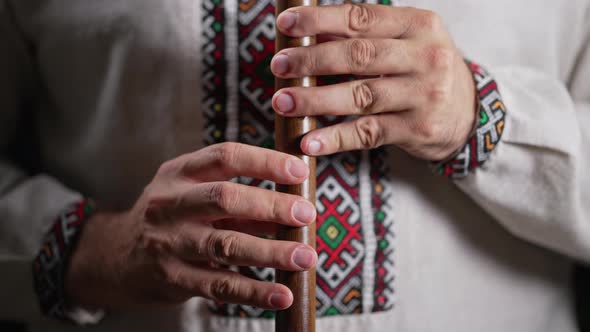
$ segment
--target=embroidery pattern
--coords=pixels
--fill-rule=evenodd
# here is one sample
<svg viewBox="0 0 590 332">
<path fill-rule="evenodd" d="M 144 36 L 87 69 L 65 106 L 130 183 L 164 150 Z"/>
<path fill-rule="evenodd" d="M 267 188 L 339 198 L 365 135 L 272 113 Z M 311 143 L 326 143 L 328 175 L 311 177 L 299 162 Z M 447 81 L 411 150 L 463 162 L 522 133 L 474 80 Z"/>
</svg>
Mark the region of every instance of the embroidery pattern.
<svg viewBox="0 0 590 332">
<path fill-rule="evenodd" d="M 316 246 L 317 244 L 318 260 L 316 280 L 317 316 L 323 316 L 341 314 L 362 313 L 362 290 L 363 282 L 362 275 L 363 261 L 365 257 L 365 245 L 361 225 L 361 209 L 359 199 L 359 172 L 360 157 L 358 152 L 334 155 L 324 158 L 318 158 L 317 172 L 316 205 L 318 212 Z"/>
<path fill-rule="evenodd" d="M 223 51 L 225 43 L 224 26 L 225 13 L 223 7 L 223 0 L 203 0 L 202 5 L 203 16 L 202 19 L 202 25 L 204 41 L 202 48 L 203 62 L 203 111 L 206 121 L 210 125 L 206 125 L 205 144 L 214 144 L 224 141 L 226 126 L 227 126 L 226 105 L 226 99 L 227 95 L 225 82 L 226 66 Z"/>
<path fill-rule="evenodd" d="M 374 298 L 374 306 L 373 311 L 377 312 L 391 309 L 394 304 L 394 291 L 393 287 L 394 275 L 393 245 L 394 241 L 394 234 L 393 230 L 394 222 L 394 213 L 392 202 L 393 189 L 391 183 L 382 175 L 387 173 L 387 169 L 384 157 L 387 155 L 373 150 L 371 159 L 373 164 L 371 178 L 371 183 L 373 190 L 373 206 L 375 225 L 375 232 L 377 240 L 377 248 L 375 258 L 375 269 L 376 273 L 375 277 Z"/>
<path fill-rule="evenodd" d="M 437 172 L 442 175 L 456 179 L 463 178 L 487 161 L 493 151 L 500 141 L 503 131 L 505 123 L 506 109 L 498 89 L 497 83 L 489 73 L 479 65 L 472 62 L 467 62 L 474 76 L 480 105 L 479 118 L 475 132 L 471 137 L 466 145 L 459 151 L 455 157 L 440 164 L 437 168 Z"/>
<path fill-rule="evenodd" d="M 38 298 L 43 314 L 57 318 L 66 319 L 69 317 L 65 307 L 64 280 L 64 276 L 70 254 L 75 246 L 83 224 L 85 222 L 92 211 L 91 204 L 86 199 L 69 207 L 59 216 L 44 239 L 44 244 L 41 250 L 36 257 L 33 263 L 33 274 L 34 288 Z"/>
<path fill-rule="evenodd" d="M 317 237 L 318 257 L 316 298 L 317 316 L 357 313 L 388 310 L 392 307 L 393 299 L 392 285 L 393 275 L 392 245 L 393 241 L 390 205 L 391 188 L 384 176 L 383 162 L 368 162 L 368 178 L 374 178 L 379 191 L 375 191 L 368 213 L 375 214 L 376 225 L 374 233 L 363 233 L 361 204 L 359 200 L 361 152 L 350 152 L 319 158 L 317 162 L 317 196 L 316 205 L 318 210 Z M 204 49 L 209 53 L 204 59 L 216 58 L 210 54 L 224 54 L 228 63 L 217 62 L 221 65 L 231 65 L 231 61 L 236 61 L 238 70 L 236 82 L 224 81 L 227 69 L 214 70 L 214 76 L 209 79 L 215 82 L 221 81 L 221 87 L 216 100 L 231 99 L 232 85 L 236 85 L 238 120 L 236 124 L 237 140 L 244 143 L 270 148 L 274 148 L 274 112 L 271 106 L 271 99 L 274 92 L 274 78 L 269 69 L 274 50 L 275 27 L 274 4 L 271 0 L 244 0 L 237 3 L 225 0 L 225 4 L 205 0 L 210 11 L 205 14 L 204 21 L 211 22 L 207 16 L 225 9 L 225 22 L 220 23 L 223 30 L 235 9 L 227 6 L 235 5 L 237 9 L 236 38 L 231 38 L 226 34 L 225 38 L 207 39 L 207 43 L 213 43 L 215 47 Z M 211 310 L 217 314 L 242 317 L 274 317 L 274 312 L 248 306 L 219 303 L 211 303 Z M 205 142 L 218 142 L 212 133 L 227 131 L 232 132 L 233 128 L 220 126 L 223 115 L 207 117 Z M 243 268 L 231 267 L 252 278 L 270 281 L 274 280 L 274 269 L 249 267 Z M 385 239 L 388 245 L 374 250 L 375 264 L 366 264 L 367 250 L 365 240 L 367 236 L 380 244 Z M 369 289 L 369 297 L 374 304 L 370 306 L 363 306 L 363 292 L 368 283 L 363 279 L 363 272 L 370 269 L 371 283 L 376 287 Z M 238 183 L 274 189 L 274 183 L 240 176 Z M 318 126 L 326 126 L 343 120 L 336 117 L 320 117 Z M 317 78 L 320 84 L 340 82 L 352 78 L 346 77 Z M 370 156 L 383 156 L 383 150 L 375 150 Z M 215 114 L 235 111 L 229 107 Z M 336 2 L 323 0 L 321 4 L 336 4 Z M 388 216 L 381 219 L 377 216 Z M 224 140 L 232 140 L 226 136 Z"/>
</svg>

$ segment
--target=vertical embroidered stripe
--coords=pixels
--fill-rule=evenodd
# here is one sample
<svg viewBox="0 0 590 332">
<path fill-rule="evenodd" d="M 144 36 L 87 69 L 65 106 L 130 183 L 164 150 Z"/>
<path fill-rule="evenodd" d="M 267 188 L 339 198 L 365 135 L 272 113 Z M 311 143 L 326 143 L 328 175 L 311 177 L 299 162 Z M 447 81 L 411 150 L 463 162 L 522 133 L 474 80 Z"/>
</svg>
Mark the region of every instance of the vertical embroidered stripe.
<svg viewBox="0 0 590 332">
<path fill-rule="evenodd" d="M 375 285 L 379 284 L 379 290 L 391 289 L 391 285 L 383 287 L 384 279 L 376 275 L 377 267 L 374 261 L 384 257 L 378 246 L 378 236 L 384 236 L 375 229 L 375 202 L 381 202 L 373 188 L 372 177 L 381 175 L 380 163 L 373 163 L 371 152 L 354 151 L 317 158 L 317 179 L 316 202 L 318 212 L 317 235 L 317 250 L 318 254 L 316 300 L 316 316 L 342 315 L 385 310 L 376 304 L 376 293 L 382 298 Z M 235 51 L 225 50 L 227 73 L 222 79 L 235 81 L 228 82 L 227 115 L 228 126 L 226 139 L 268 148 L 274 148 L 274 112 L 271 106 L 271 99 L 274 92 L 274 78 L 268 67 L 274 53 L 275 25 L 273 0 L 234 0 L 225 3 L 227 49 L 234 47 Z M 270 318 L 274 316 L 274 312 L 243 305 L 215 303 L 210 307 L 215 313 L 229 316 Z M 250 278 L 269 281 L 274 280 L 274 270 L 269 268 L 240 267 L 239 272 Z M 274 182 L 239 176 L 238 183 L 274 190 Z M 347 75 L 335 77 L 318 77 L 318 85 L 332 84 L 354 79 Z M 331 116 L 318 117 L 319 128 L 350 120 Z M 342 0 L 321 0 L 323 5 L 342 3 Z M 390 231 L 392 229 L 380 227 L 380 230 Z M 385 152 L 380 150 L 379 155 Z"/>
<path fill-rule="evenodd" d="M 215 144 L 226 140 L 225 134 L 227 126 L 226 81 L 225 77 L 227 65 L 226 67 L 224 50 L 225 48 L 225 32 L 224 28 L 225 16 L 223 0 L 202 0 L 202 13 L 203 17 L 202 28 L 202 56 L 203 70 L 202 74 L 203 94 L 202 110 L 204 115 L 205 125 L 203 136 L 205 144 Z"/>
<path fill-rule="evenodd" d="M 386 159 L 387 155 L 383 148 L 371 151 L 371 184 L 373 192 L 374 226 L 377 245 L 375 256 L 375 266 L 374 303 L 372 310 L 374 312 L 389 310 L 393 308 L 395 301 L 394 283 L 395 275 L 394 253 L 395 235 L 393 230 L 395 218 L 393 202 L 393 186 L 388 177 L 387 161 Z"/>
</svg>

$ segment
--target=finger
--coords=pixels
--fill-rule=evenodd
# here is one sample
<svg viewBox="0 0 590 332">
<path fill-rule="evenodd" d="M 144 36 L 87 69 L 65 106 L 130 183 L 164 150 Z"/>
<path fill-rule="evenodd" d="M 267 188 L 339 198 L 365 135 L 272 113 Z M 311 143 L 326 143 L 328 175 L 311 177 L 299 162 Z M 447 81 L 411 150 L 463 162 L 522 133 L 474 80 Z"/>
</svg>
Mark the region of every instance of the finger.
<svg viewBox="0 0 590 332">
<path fill-rule="evenodd" d="M 226 303 L 250 305 L 266 309 L 275 310 L 284 309 L 289 307 L 293 300 L 293 296 L 290 290 L 285 286 L 281 284 L 254 280 L 233 271 L 204 268 L 196 268 L 189 265 L 180 265 L 170 272 L 170 280 L 177 289 L 183 290 L 186 298 L 197 296 Z"/>
<path fill-rule="evenodd" d="M 245 185 L 227 182 L 201 184 L 193 196 L 187 196 L 187 206 L 200 207 L 204 215 L 217 219 L 222 218 L 238 218 L 272 222 L 292 226 L 304 226 L 316 220 L 316 210 L 312 203 L 298 196 L 282 193 Z M 190 204 L 193 199 L 195 204 Z"/>
<path fill-rule="evenodd" d="M 346 74 L 363 75 L 401 74 L 421 71 L 422 62 L 417 60 L 419 55 L 413 41 L 390 39 L 346 39 L 348 40 L 333 41 L 306 47 L 289 48 L 276 54 L 271 61 L 271 69 L 274 75 L 283 78 L 293 78 L 297 77 Z"/>
<path fill-rule="evenodd" d="M 243 233 L 225 230 L 213 230 L 205 235 L 200 227 L 198 230 L 184 232 L 181 240 L 177 242 L 176 252 L 179 256 L 188 261 L 196 262 L 203 261 L 212 262 L 223 265 L 267 267 L 289 271 L 302 271 L 312 268 L 317 262 L 317 255 L 314 249 L 306 245 L 294 242 L 266 239 Z"/>
<path fill-rule="evenodd" d="M 213 145 L 183 157 L 181 172 L 184 176 L 203 182 L 228 180 L 238 176 L 246 176 L 260 179 L 264 179 L 284 184 L 299 184 L 309 176 L 309 167 L 300 159 L 287 154 L 268 149 L 237 143 L 224 143 Z"/>
<path fill-rule="evenodd" d="M 280 114 L 286 116 L 347 115 L 364 115 L 407 110 L 421 104 L 423 99 L 422 95 L 417 93 L 413 81 L 404 77 L 389 77 L 376 79 L 360 80 L 325 86 L 306 88 L 297 87 L 281 89 L 273 96 L 272 103 L 273 108 Z"/>
<path fill-rule="evenodd" d="M 147 218 L 155 222 L 160 221 L 167 222 L 177 220 L 183 220 L 187 218 L 197 218 L 210 221 L 228 218 L 248 219 L 282 224 L 296 227 L 300 227 L 315 221 L 316 215 L 315 207 L 308 201 L 298 196 L 276 192 L 260 188 L 228 182 L 210 182 L 202 184 L 198 184 L 183 192 L 164 198 L 156 198 L 150 201 L 146 213 Z"/>
<path fill-rule="evenodd" d="M 367 37 L 378 38 L 402 38 L 411 37 L 422 31 L 434 31 L 442 25 L 437 15 L 430 11 L 407 7 L 396 7 L 366 4 L 347 4 L 332 6 L 309 6 L 297 7 L 286 10 L 277 17 L 277 27 L 283 33 L 292 37 L 300 37 L 321 34 L 331 34 L 351 38 Z"/>
<path fill-rule="evenodd" d="M 404 144 L 410 137 L 409 132 L 403 121 L 403 113 L 391 113 L 362 116 L 354 120 L 349 121 L 313 131 L 305 136 L 302 140 L 301 145 L 303 152 L 309 155 L 326 155 L 344 151 L 375 148 L 385 144 Z"/>
</svg>

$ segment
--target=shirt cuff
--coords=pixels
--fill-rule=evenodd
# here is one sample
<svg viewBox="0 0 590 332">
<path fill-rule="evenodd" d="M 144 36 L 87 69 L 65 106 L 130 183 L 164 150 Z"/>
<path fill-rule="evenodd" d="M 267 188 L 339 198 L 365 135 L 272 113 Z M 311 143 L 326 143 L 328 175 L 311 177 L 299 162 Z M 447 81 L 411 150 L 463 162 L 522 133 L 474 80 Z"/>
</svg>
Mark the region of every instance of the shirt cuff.
<svg viewBox="0 0 590 332">
<path fill-rule="evenodd" d="M 433 165 L 436 172 L 444 176 L 455 179 L 463 178 L 473 172 L 487 161 L 501 139 L 505 123 L 506 111 L 504 103 L 498 89 L 498 85 L 492 76 L 481 66 L 473 62 L 465 60 L 472 73 L 476 84 L 478 104 L 478 115 L 476 118 L 477 122 L 473 133 L 466 144 L 454 154 L 445 160 L 437 163 Z"/>
<path fill-rule="evenodd" d="M 42 313 L 47 316 L 58 319 L 65 320 L 81 325 L 98 323 L 105 314 L 102 310 L 91 311 L 76 307 L 70 307 L 66 306 L 64 285 L 65 275 L 70 257 L 77 244 L 82 228 L 94 210 L 94 204 L 89 200 L 85 199 L 67 207 L 56 220 L 44 239 L 43 245 L 33 262 L 33 277 L 34 287 Z"/>
</svg>

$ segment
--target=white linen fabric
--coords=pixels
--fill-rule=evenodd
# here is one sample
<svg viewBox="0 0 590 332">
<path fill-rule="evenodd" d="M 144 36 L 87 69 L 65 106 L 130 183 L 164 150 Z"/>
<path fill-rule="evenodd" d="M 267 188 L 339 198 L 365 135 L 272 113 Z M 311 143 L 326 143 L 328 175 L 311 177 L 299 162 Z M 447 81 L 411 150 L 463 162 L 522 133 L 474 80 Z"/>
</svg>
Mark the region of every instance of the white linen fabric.
<svg viewBox="0 0 590 332">
<path fill-rule="evenodd" d="M 473 175 L 456 182 L 432 174 L 426 164 L 392 147 L 389 151 L 390 177 L 395 187 L 392 203 L 396 211 L 396 306 L 385 313 L 323 318 L 317 321 L 318 331 L 517 331 L 522 332 L 575 331 L 570 272 L 574 259 L 590 262 L 590 146 L 590 105 L 590 0 L 537 1 L 404 0 L 398 4 L 432 9 L 441 15 L 464 56 L 485 66 L 497 80 L 508 111 L 504 138 L 488 162 Z M 197 0 L 114 0 L 92 1 L 45 0 L 0 0 L 0 319 L 18 319 L 28 321 L 31 331 L 77 331 L 82 328 L 41 317 L 32 290 L 31 263 L 43 236 L 60 210 L 85 195 L 120 207 L 130 206 L 162 161 L 202 147 L 201 80 L 201 3 Z M 202 299 L 193 299 L 182 306 L 150 312 L 109 312 L 93 331 L 272 331 L 272 320 L 227 318 L 210 315 Z M 30 176 L 9 157 L 23 138 L 36 143 L 41 174 Z"/>
</svg>

